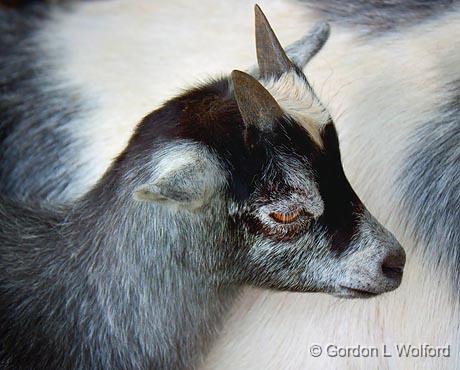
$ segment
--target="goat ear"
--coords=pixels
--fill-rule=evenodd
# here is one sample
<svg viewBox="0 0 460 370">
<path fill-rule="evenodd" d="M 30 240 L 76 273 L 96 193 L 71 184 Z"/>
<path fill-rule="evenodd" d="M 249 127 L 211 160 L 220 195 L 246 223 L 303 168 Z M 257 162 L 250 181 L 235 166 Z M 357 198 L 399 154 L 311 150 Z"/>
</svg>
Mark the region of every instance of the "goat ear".
<svg viewBox="0 0 460 370">
<path fill-rule="evenodd" d="M 260 77 L 264 78 L 273 77 L 278 77 L 284 73 L 289 71 L 295 67 L 286 54 L 264 14 L 258 5 L 255 5 L 255 24 L 256 46 L 257 57 L 260 73 Z"/>
<path fill-rule="evenodd" d="M 234 70 L 231 74 L 236 101 L 243 120 L 247 129 L 256 128 L 260 131 L 265 132 L 271 132 L 276 121 L 283 116 L 283 111 L 276 101 L 266 89 L 253 77 L 241 71 Z"/>
<path fill-rule="evenodd" d="M 139 187 L 134 194 L 135 199 L 141 201 L 180 205 L 190 209 L 195 209 L 201 207 L 215 190 L 217 183 L 217 172 L 216 168 L 202 159 L 190 161 L 184 160 L 178 165 L 174 162 L 174 158 L 165 158 L 160 163 L 161 170 L 155 172 L 158 173 L 152 181 Z"/>
</svg>

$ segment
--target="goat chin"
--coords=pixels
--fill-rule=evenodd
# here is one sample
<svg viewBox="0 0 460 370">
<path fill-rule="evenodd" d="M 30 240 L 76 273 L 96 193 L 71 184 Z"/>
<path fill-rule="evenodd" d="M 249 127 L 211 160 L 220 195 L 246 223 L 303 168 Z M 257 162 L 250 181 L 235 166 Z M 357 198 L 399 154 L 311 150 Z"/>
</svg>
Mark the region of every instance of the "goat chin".
<svg viewBox="0 0 460 370">
<path fill-rule="evenodd" d="M 452 266 L 441 257 L 435 264 L 430 245 L 417 236 L 422 225 L 410 209 L 404 208 L 401 178 L 410 138 L 420 125 L 437 119 L 440 100 L 449 98 L 445 88 L 459 78 L 460 40 L 451 36 L 460 34 L 460 12 L 451 11 L 417 25 L 376 36 L 362 37 L 349 28 L 332 25 L 331 37 L 324 49 L 310 63 L 306 72 L 320 98 L 331 112 L 339 131 L 345 169 L 355 189 L 372 213 L 393 232 L 407 251 L 408 257 L 402 286 L 395 292 L 367 301 L 342 301 L 325 295 L 282 293 L 247 289 L 237 304 L 220 337 L 204 364 L 204 369 L 263 368 L 276 369 L 321 368 L 330 369 L 417 368 L 455 369 L 459 361 L 460 345 L 457 287 L 451 285 Z M 70 191 L 57 194 L 55 200 L 64 201 L 83 193 L 100 177 L 111 161 L 125 146 L 136 123 L 144 115 L 188 83 L 212 74 L 250 66 L 254 63 L 253 48 L 249 35 L 253 33 L 250 19 L 252 1 L 207 1 L 197 4 L 182 0 L 159 2 L 144 1 L 136 6 L 126 1 L 75 4 L 71 12 L 57 10 L 37 35 L 40 46 L 55 66 L 52 78 L 76 89 L 92 105 L 66 127 L 72 136 L 85 144 L 85 150 L 77 154 L 77 161 L 82 164 L 80 181 Z M 312 344 L 346 346 L 368 346 L 393 348 L 397 344 L 419 345 L 424 343 L 434 346 L 450 345 L 450 358 L 401 358 L 392 350 L 393 357 L 353 358 L 312 357 L 308 349 Z M 284 44 L 294 41 L 318 19 L 303 4 L 282 0 L 261 3 Z"/>
</svg>

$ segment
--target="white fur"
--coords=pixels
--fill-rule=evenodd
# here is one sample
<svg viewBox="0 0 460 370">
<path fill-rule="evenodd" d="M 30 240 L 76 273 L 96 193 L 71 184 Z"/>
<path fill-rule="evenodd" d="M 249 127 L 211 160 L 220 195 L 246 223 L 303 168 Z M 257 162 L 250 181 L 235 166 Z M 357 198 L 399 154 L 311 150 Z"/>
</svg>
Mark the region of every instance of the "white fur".
<svg viewBox="0 0 460 370">
<path fill-rule="evenodd" d="M 408 253 L 407 263 L 402 286 L 396 292 L 368 301 L 343 301 L 321 294 L 278 293 L 249 289 L 236 306 L 219 340 L 207 360 L 205 369 L 421 369 L 456 369 L 459 362 L 460 347 L 458 307 L 450 293 L 449 280 L 442 270 L 434 270 L 402 225 L 399 194 L 393 182 L 400 168 L 407 135 L 420 123 L 430 120 L 448 82 L 459 78 L 460 38 L 452 36 L 460 34 L 460 12 L 451 12 L 430 22 L 371 40 L 359 38 L 348 30 L 333 27 L 330 40 L 307 68 L 307 74 L 322 102 L 327 106 L 338 127 L 346 172 L 357 192 L 368 207 L 397 237 Z M 157 2 L 117 0 L 78 4 L 72 14 L 58 14 L 39 37 L 51 60 L 57 59 L 57 78 L 77 87 L 94 102 L 95 108 L 81 125 L 78 134 L 92 143 L 92 149 L 83 154 L 94 163 L 90 186 L 125 145 L 135 125 L 142 117 L 185 86 L 214 73 L 228 73 L 233 69 L 243 69 L 255 63 L 252 2 L 226 0 L 193 2 L 182 0 Z M 376 346 L 399 343 L 451 345 L 451 359 L 402 359 L 397 358 L 353 359 L 312 358 L 308 347 L 314 343 L 324 344 Z M 315 21 L 302 5 L 288 0 L 259 2 L 284 46 L 302 36 Z"/>
<path fill-rule="evenodd" d="M 329 114 L 315 96 L 308 85 L 294 72 L 284 74 L 278 78 L 267 81 L 263 84 L 267 89 L 285 111 L 298 122 L 302 124 L 309 133 L 313 140 L 321 147 L 322 143 L 320 132 L 323 127 L 329 122 L 330 118 Z"/>
</svg>

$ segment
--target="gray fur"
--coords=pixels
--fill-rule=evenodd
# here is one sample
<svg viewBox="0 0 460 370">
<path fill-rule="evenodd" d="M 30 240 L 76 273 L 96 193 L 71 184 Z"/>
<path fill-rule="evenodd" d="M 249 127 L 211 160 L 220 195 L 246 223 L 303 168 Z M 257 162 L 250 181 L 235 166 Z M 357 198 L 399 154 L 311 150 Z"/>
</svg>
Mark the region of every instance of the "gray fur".
<svg viewBox="0 0 460 370">
<path fill-rule="evenodd" d="M 397 30 L 401 28 L 417 24 L 425 20 L 435 17 L 440 16 L 453 7 L 460 3 L 456 0 L 360 0 L 297 0 L 316 11 L 318 15 L 328 21 L 348 27 L 359 26 L 361 31 L 368 33 L 377 34 Z"/>
<path fill-rule="evenodd" d="M 219 172 L 207 158 L 196 158 L 192 161 L 185 161 L 175 168 L 164 171 L 153 181 L 142 185 L 135 193 L 135 198 L 141 200 L 163 202 L 170 202 L 193 208 L 201 206 L 206 199 L 211 196 L 215 183 L 214 175 Z M 188 145 L 183 143 L 184 149 L 184 156 L 194 151 L 187 150 Z M 203 176 L 196 176 L 199 174 L 203 174 Z"/>
<path fill-rule="evenodd" d="M 53 66 L 51 62 L 36 55 L 43 54 L 34 38 L 36 33 L 47 19 L 47 7 L 42 5 L 27 8 L 20 11 L 0 9 L 0 89 L 0 176 L 0 191 L 4 194 L 24 199 L 51 199 L 60 201 L 75 197 L 81 175 L 75 154 L 84 150 L 77 138 L 72 137 L 72 131 L 67 127 L 70 121 L 77 122 L 92 105 L 79 94 L 77 89 L 57 83 L 50 77 Z"/>
<path fill-rule="evenodd" d="M 397 243 L 396 239 L 392 236 L 387 235 L 376 244 L 375 241 L 376 235 L 385 236 L 384 229 L 372 215 L 366 210 L 362 216 L 360 222 L 359 230 L 356 234 L 352 246 L 342 258 L 343 270 L 341 276 L 344 283 L 342 284 L 344 296 L 348 291 L 347 287 L 377 293 L 381 292 L 373 289 L 376 283 L 380 286 L 380 289 L 391 289 L 393 282 L 381 276 L 376 276 L 374 271 L 384 265 L 382 261 L 400 260 L 401 259 L 405 260 L 405 256 L 401 249 L 395 247 Z M 393 270 L 390 268 L 387 274 L 398 273 L 397 269 Z M 376 247 L 376 245 L 385 245 L 384 254 L 381 249 Z M 340 293 L 336 295 L 340 296 Z"/>
<path fill-rule="evenodd" d="M 303 69 L 307 64 L 321 49 L 330 36 L 330 27 L 328 23 L 324 22 L 319 22 L 312 27 L 312 28 L 305 36 L 286 47 L 286 53 L 291 61 L 300 68 Z"/>
<path fill-rule="evenodd" d="M 0 369 L 139 369 L 170 369 L 193 368 L 217 329 L 223 312 L 235 293 L 231 286 L 221 289 L 222 280 L 215 261 L 219 258 L 212 235 L 224 235 L 225 222 L 213 225 L 203 223 L 201 214 L 191 219 L 186 212 L 177 212 L 172 220 L 167 210 L 147 204 L 140 206 L 129 200 L 129 195 L 121 192 L 119 197 L 107 194 L 98 194 L 98 199 L 113 197 L 102 207 L 94 200 L 95 192 L 73 206 L 56 213 L 7 202 L 4 198 L 0 207 L 1 237 L 1 263 L 0 289 L 2 298 L 1 317 Z M 206 211 L 206 217 L 217 217 L 220 212 L 217 205 Z M 163 229 L 169 221 L 168 232 Z"/>
<path fill-rule="evenodd" d="M 403 200 L 406 210 L 412 215 L 406 219 L 415 221 L 408 224 L 416 240 L 420 240 L 427 244 L 427 250 L 433 264 L 436 265 L 442 262 L 450 267 L 456 294 L 460 283 L 460 230 L 459 226 L 460 216 L 460 80 L 446 87 L 447 102 L 440 106 L 437 118 L 421 125 L 416 129 L 408 140 L 407 154 L 404 161 L 405 165 L 401 175 L 397 180 L 403 188 Z"/>
</svg>

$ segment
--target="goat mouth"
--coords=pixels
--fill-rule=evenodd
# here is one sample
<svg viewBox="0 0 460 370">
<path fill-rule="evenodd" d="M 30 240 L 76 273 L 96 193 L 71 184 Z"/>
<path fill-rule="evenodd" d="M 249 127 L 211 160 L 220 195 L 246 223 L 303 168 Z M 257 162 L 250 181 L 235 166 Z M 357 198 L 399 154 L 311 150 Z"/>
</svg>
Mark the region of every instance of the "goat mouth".
<svg viewBox="0 0 460 370">
<path fill-rule="evenodd" d="M 369 291 L 362 289 L 352 288 L 347 286 L 341 285 L 340 286 L 340 291 L 336 292 L 336 296 L 346 298 L 369 298 L 374 297 L 380 294 L 375 292 Z"/>
</svg>

